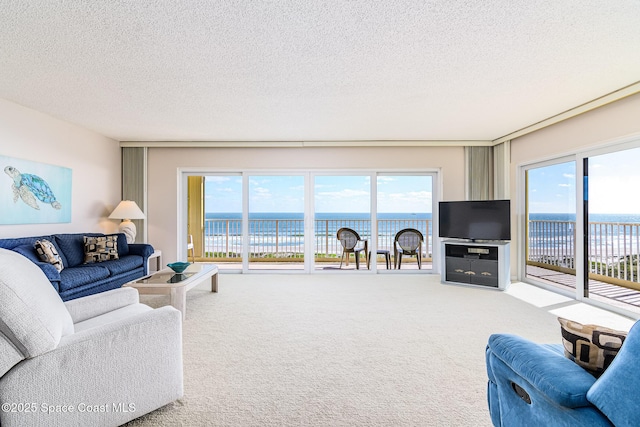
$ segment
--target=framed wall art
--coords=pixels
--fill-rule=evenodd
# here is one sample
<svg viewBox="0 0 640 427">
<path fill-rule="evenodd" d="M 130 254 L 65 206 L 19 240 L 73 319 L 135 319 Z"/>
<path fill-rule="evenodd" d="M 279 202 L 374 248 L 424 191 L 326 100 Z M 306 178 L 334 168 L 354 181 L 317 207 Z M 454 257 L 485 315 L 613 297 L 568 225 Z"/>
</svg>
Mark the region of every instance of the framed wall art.
<svg viewBox="0 0 640 427">
<path fill-rule="evenodd" d="M 6 225 L 15 224 L 61 223 L 71 223 L 72 170 L 69 168 L 4 156 L 0 156 L 0 168 L 3 172 L 0 180 L 0 224 Z"/>
</svg>

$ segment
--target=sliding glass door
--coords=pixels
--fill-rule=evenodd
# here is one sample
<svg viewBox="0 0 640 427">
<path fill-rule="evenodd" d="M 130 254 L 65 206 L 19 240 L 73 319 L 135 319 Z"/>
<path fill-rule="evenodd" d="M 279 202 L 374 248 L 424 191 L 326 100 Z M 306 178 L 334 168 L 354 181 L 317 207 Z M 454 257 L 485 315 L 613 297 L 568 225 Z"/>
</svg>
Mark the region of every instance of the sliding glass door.
<svg viewBox="0 0 640 427">
<path fill-rule="evenodd" d="M 433 193 L 433 177 L 429 175 L 401 174 L 378 174 L 377 179 L 377 270 L 391 270 L 399 266 L 401 270 L 432 269 L 433 240 L 432 229 Z M 396 243 L 396 237 L 400 230 L 415 229 L 423 236 L 423 240 L 419 246 L 420 262 L 419 266 L 417 255 L 403 257 L 401 265 L 398 261 L 398 256 L 395 251 Z"/>
<path fill-rule="evenodd" d="M 315 270 L 367 270 L 371 235 L 371 175 L 316 175 L 313 181 L 314 202 Z M 336 235 L 341 228 L 346 228 L 343 236 Z"/>
<path fill-rule="evenodd" d="M 526 211 L 525 234 L 525 277 L 541 281 L 547 284 L 575 292 L 576 282 L 576 161 L 569 161 L 553 164 L 547 164 L 527 169 L 525 173 L 526 196 L 525 207 Z"/>
<path fill-rule="evenodd" d="M 241 269 L 243 258 L 243 208 L 242 197 L 243 191 L 242 178 L 240 174 L 233 175 L 229 174 L 221 175 L 211 175 L 203 176 L 203 190 L 204 206 L 202 228 L 200 228 L 197 221 L 190 221 L 189 228 L 200 231 L 191 232 L 197 253 L 199 248 L 198 242 L 202 241 L 203 254 L 202 261 L 213 261 L 222 268 L 233 269 Z M 189 196 L 189 206 L 191 210 L 199 204 L 197 193 Z"/>
<path fill-rule="evenodd" d="M 587 191 L 588 196 L 585 201 L 585 215 L 587 226 L 586 266 L 589 272 L 585 285 L 584 297 L 640 312 L 640 279 L 638 275 L 640 268 L 640 200 L 637 196 L 637 188 L 640 178 L 638 167 L 640 160 L 640 147 L 620 151 L 590 156 L 584 159 L 585 182 L 588 182 Z"/>
<path fill-rule="evenodd" d="M 624 311 L 636 314 L 640 311 L 640 199 L 636 196 L 640 173 L 637 166 L 640 162 L 640 140 L 578 154 L 566 161 L 549 162 L 523 167 L 525 203 L 524 239 L 524 278 L 545 286 L 554 287 L 578 299 L 615 307 Z"/>
<path fill-rule="evenodd" d="M 186 198 L 186 226 L 185 241 L 194 241 L 196 262 L 214 262 L 222 269 L 230 269 L 242 271 L 284 270 L 329 272 L 333 271 L 366 273 L 379 271 L 387 273 L 432 270 L 433 244 L 432 211 L 436 202 L 433 195 L 435 173 L 369 172 L 315 172 L 271 173 L 246 171 L 234 173 L 183 173 Z M 401 269 L 394 269 L 396 262 L 394 240 L 399 231 L 408 228 L 415 229 L 422 237 L 417 252 L 404 256 Z M 346 229 L 353 237 L 337 234 L 340 229 Z"/>
<path fill-rule="evenodd" d="M 304 210 L 305 176 L 301 175 L 249 175 L 248 197 L 249 253 L 249 269 L 281 269 L 304 270 L 305 238 Z"/>
</svg>

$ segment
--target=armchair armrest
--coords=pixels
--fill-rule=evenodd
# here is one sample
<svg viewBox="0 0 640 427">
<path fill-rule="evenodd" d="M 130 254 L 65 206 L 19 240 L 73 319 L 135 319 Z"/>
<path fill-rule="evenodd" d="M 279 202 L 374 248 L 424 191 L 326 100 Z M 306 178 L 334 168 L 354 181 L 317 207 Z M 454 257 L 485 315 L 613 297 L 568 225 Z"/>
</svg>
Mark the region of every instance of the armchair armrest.
<svg viewBox="0 0 640 427">
<path fill-rule="evenodd" d="M 67 301 L 64 303 L 71 316 L 74 324 L 106 313 L 128 305 L 139 303 L 139 298 L 138 291 L 134 288 L 124 287 Z"/>
<path fill-rule="evenodd" d="M 60 290 L 60 285 L 61 279 L 60 272 L 51 264 L 43 262 L 39 262 L 35 264 L 40 268 L 41 268 L 47 278 L 51 283 L 56 291 L 59 292 Z"/>
<path fill-rule="evenodd" d="M 46 262 L 41 261 L 37 255 L 32 245 L 21 245 L 13 248 L 12 250 L 24 256 L 39 267 L 44 273 L 47 278 L 53 285 L 57 292 L 59 292 L 59 284 L 61 280 L 60 273 L 53 265 Z"/>
<path fill-rule="evenodd" d="M 32 359 L 27 359 L 15 366 L 10 373 L 2 378 L 3 386 L 0 390 L 0 402 L 36 402 L 39 409 L 43 403 L 50 407 L 71 407 L 76 410 L 51 413 L 46 411 L 2 413 L 2 424 L 31 426 L 44 425 L 120 425 L 182 397 L 183 392 L 182 338 L 181 313 L 172 307 L 163 307 L 93 328 L 65 336 L 57 348 Z M 33 377 L 39 379 L 37 386 L 27 386 Z"/>
<path fill-rule="evenodd" d="M 573 362 L 562 355 L 544 346 L 514 335 L 504 334 L 494 334 L 489 339 L 487 352 L 501 361 L 517 376 L 525 380 L 541 394 L 547 397 L 550 401 L 567 408 L 577 408 L 591 405 L 585 396 L 597 379 Z M 489 378 L 496 382 L 491 369 L 489 369 Z"/>
</svg>

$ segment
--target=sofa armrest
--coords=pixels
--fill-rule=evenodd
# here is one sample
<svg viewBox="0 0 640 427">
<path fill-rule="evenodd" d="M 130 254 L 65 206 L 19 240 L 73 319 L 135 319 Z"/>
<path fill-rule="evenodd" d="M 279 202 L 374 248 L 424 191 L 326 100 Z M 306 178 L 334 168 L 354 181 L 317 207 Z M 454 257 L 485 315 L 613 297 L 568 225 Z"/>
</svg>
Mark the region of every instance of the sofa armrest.
<svg viewBox="0 0 640 427">
<path fill-rule="evenodd" d="M 129 254 L 143 256 L 143 261 L 144 273 L 145 275 L 149 273 L 148 268 L 148 260 L 149 256 L 153 254 L 155 250 L 152 245 L 146 244 L 129 244 Z"/>
<path fill-rule="evenodd" d="M 66 300 L 65 305 L 71 316 L 74 324 L 106 313 L 128 305 L 139 303 L 138 291 L 134 288 L 124 287 L 67 301 Z"/>
<path fill-rule="evenodd" d="M 487 351 L 500 360 L 512 370 L 514 374 L 526 381 L 540 393 L 559 405 L 568 408 L 591 406 L 585 395 L 595 382 L 596 378 L 572 361 L 544 346 L 514 335 L 506 334 L 494 334 L 489 339 Z M 490 379 L 493 372 L 489 372 Z"/>
<path fill-rule="evenodd" d="M 44 402 L 49 407 L 73 407 L 73 411 L 59 411 L 49 412 L 41 410 L 33 412 L 0 413 L 1 424 L 30 426 L 45 425 L 120 425 L 178 399 L 183 395 L 182 331 L 181 312 L 169 306 L 142 313 L 101 326 L 65 336 L 56 349 L 20 363 L 2 378 L 0 393 L 0 402 L 37 402 L 38 410 Z M 33 386 L 33 378 L 38 378 L 38 386 Z"/>
<path fill-rule="evenodd" d="M 129 249 L 129 254 L 134 255 L 138 255 L 144 257 L 145 259 L 149 257 L 154 251 L 153 246 L 149 244 L 137 243 L 132 243 L 128 245 Z"/>
</svg>

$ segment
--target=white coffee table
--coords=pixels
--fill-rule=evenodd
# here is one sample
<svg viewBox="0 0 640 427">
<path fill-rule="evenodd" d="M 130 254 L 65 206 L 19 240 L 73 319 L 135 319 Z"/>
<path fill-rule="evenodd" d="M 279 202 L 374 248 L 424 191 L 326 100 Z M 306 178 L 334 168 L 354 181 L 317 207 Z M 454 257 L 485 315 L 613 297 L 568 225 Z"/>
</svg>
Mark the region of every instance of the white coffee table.
<svg viewBox="0 0 640 427">
<path fill-rule="evenodd" d="M 199 263 L 191 264 L 183 273 L 178 274 L 169 268 L 163 269 L 147 277 L 126 284 L 123 286 L 135 287 L 141 295 L 170 295 L 170 301 L 171 305 L 181 311 L 184 319 L 186 314 L 186 292 L 209 278 L 211 279 L 211 292 L 218 292 L 218 267 L 213 264 L 208 264 Z"/>
</svg>

